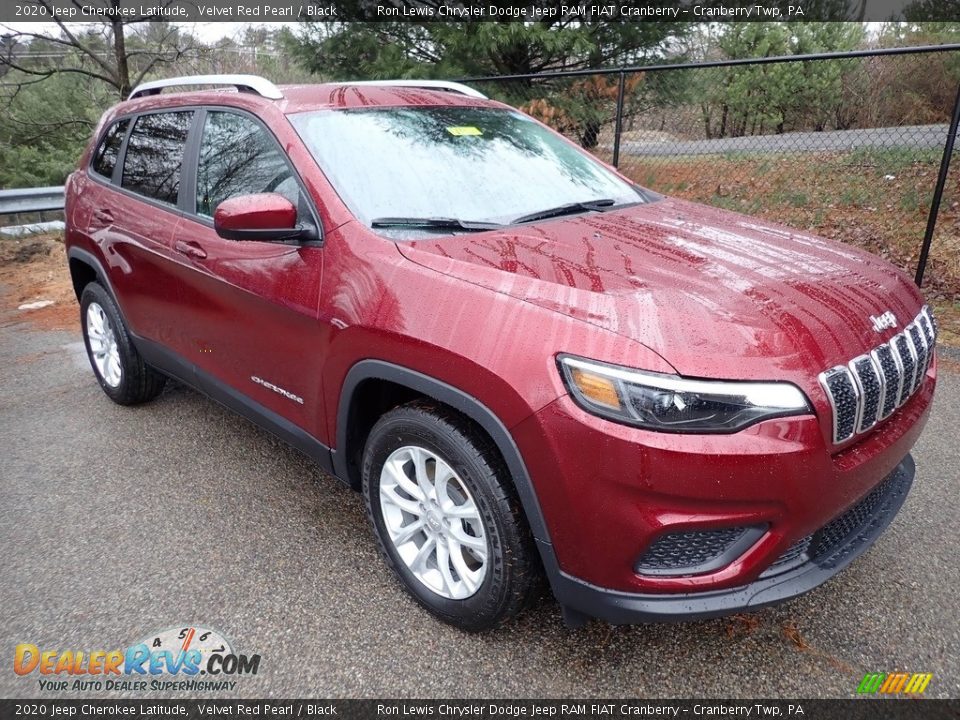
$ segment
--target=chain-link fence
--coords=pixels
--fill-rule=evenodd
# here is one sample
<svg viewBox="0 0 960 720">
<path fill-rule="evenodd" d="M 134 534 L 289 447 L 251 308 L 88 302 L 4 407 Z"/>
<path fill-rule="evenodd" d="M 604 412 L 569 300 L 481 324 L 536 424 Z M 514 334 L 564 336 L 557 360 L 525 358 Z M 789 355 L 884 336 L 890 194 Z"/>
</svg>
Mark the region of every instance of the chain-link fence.
<svg viewBox="0 0 960 720">
<path fill-rule="evenodd" d="M 788 58 L 648 67 L 597 73 L 575 73 L 476 79 L 469 82 L 491 97 L 518 107 L 570 137 L 644 186 L 672 195 L 767 218 L 863 247 L 887 258 L 912 274 L 917 270 L 960 81 L 960 46 Z M 954 167 L 948 176 L 923 282 L 927 293 L 960 303 L 960 168 Z"/>
</svg>

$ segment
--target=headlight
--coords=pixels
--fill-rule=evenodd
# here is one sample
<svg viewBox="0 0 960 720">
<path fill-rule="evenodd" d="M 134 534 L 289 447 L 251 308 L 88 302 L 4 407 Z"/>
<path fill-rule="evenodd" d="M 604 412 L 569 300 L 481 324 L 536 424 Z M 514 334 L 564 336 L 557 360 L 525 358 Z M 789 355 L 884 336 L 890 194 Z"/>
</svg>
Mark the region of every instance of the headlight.
<svg viewBox="0 0 960 720">
<path fill-rule="evenodd" d="M 558 362 L 571 395 L 582 408 L 594 414 L 647 429 L 669 432 L 710 433 L 732 433 L 764 419 L 810 413 L 811 409 L 802 391 L 792 384 L 781 382 L 741 382 L 685 379 L 675 375 L 642 372 L 618 366 L 561 355 Z"/>
</svg>

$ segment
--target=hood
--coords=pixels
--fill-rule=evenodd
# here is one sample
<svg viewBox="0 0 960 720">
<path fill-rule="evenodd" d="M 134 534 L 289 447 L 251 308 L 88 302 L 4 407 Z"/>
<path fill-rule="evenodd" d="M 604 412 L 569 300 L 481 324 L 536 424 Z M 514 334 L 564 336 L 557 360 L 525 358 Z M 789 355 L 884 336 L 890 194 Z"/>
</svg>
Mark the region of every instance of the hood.
<svg viewBox="0 0 960 720">
<path fill-rule="evenodd" d="M 663 357 L 682 375 L 707 378 L 792 379 L 805 387 L 822 370 L 847 361 L 887 340 L 919 313 L 921 298 L 910 278 L 887 262 L 855 248 L 742 215 L 674 199 L 664 200 L 605 213 L 594 213 L 505 230 L 400 243 L 400 250 L 408 259 L 435 270 L 596 325 L 641 343 Z M 870 318 L 890 310 L 897 318 L 897 328 L 875 332 Z"/>
</svg>

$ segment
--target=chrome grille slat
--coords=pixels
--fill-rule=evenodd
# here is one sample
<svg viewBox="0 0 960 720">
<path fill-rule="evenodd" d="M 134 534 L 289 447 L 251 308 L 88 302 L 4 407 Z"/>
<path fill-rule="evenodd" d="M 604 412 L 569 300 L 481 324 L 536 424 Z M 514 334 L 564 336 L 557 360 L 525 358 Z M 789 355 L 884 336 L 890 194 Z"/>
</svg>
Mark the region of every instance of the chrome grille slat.
<svg viewBox="0 0 960 720">
<path fill-rule="evenodd" d="M 833 414 L 832 423 L 834 444 L 839 444 L 869 430 L 879 422 L 889 417 L 921 387 L 934 355 L 937 331 L 936 322 L 928 307 L 924 306 L 920 313 L 901 332 L 868 353 L 854 358 L 846 366 L 838 365 L 820 374 L 819 380 L 826 393 Z"/>
<path fill-rule="evenodd" d="M 898 357 L 904 374 L 902 390 L 898 403 L 898 407 L 904 404 L 912 392 L 917 362 L 915 352 L 912 347 L 905 334 L 901 333 L 894 337 L 890 342 L 891 346 Z"/>
<path fill-rule="evenodd" d="M 928 348 L 932 348 L 935 340 L 935 336 L 930 318 L 926 312 L 923 312 L 918 318 L 918 322 L 924 335 Z"/>
<path fill-rule="evenodd" d="M 933 359 L 936 336 L 931 316 L 926 309 L 920 316 L 920 325 L 926 341 L 928 350 L 927 362 L 928 369 Z"/>
<path fill-rule="evenodd" d="M 914 347 L 917 353 L 918 359 L 917 377 L 914 386 L 914 390 L 918 387 L 927 368 L 928 364 L 928 345 L 918 319 L 907 330 Z"/>
<path fill-rule="evenodd" d="M 877 422 L 882 388 L 879 370 L 875 367 L 872 358 L 868 355 L 863 355 L 856 358 L 848 364 L 857 389 L 859 401 L 857 432 L 861 433 L 873 427 Z"/>
<path fill-rule="evenodd" d="M 903 376 L 902 369 L 897 363 L 896 358 L 889 345 L 885 344 L 873 350 L 871 354 L 882 375 L 883 395 L 879 416 L 880 421 L 891 415 L 896 408 L 902 387 Z"/>
<path fill-rule="evenodd" d="M 859 412 L 858 394 L 851 374 L 846 366 L 837 366 L 821 374 L 820 380 L 827 393 L 833 412 L 833 435 L 836 442 L 843 442 L 854 435 Z"/>
</svg>

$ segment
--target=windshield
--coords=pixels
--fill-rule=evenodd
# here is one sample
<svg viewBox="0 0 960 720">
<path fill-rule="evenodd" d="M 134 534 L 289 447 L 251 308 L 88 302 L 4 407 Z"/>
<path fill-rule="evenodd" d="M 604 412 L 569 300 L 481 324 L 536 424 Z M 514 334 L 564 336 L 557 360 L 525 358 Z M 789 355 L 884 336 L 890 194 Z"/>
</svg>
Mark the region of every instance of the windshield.
<svg viewBox="0 0 960 720">
<path fill-rule="evenodd" d="M 290 120 L 345 203 L 361 222 L 395 238 L 432 232 L 456 232 L 463 227 L 435 221 L 439 218 L 469 224 L 507 224 L 552 208 L 600 202 L 606 208 L 645 201 L 642 195 L 598 162 L 521 113 L 507 109 L 452 107 L 392 107 L 386 108 L 317 111 L 293 115 Z M 433 224 L 414 227 L 410 220 L 433 220 Z M 575 208 L 567 212 L 587 212 L 593 207 Z"/>
</svg>

